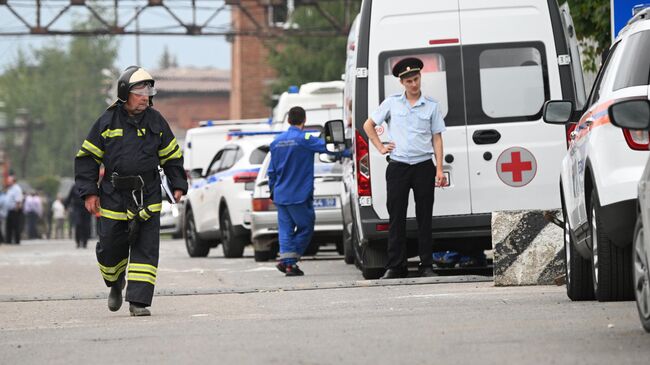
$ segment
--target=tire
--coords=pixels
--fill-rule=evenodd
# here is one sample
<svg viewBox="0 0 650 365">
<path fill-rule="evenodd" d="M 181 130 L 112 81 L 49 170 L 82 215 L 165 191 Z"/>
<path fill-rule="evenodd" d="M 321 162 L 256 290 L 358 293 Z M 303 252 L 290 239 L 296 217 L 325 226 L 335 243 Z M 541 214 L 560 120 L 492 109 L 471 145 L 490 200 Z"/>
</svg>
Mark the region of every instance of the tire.
<svg viewBox="0 0 650 365">
<path fill-rule="evenodd" d="M 318 252 L 320 247 L 320 243 L 312 241 L 305 250 L 305 251 L 303 254 L 303 256 L 315 256 Z"/>
<path fill-rule="evenodd" d="M 342 236 L 341 238 L 335 241 L 335 245 L 337 253 L 340 255 L 344 255 L 344 242 Z"/>
<path fill-rule="evenodd" d="M 186 213 L 184 222 L 183 227 L 183 234 L 187 251 L 190 257 L 206 257 L 210 250 L 210 246 L 208 242 L 204 240 L 199 237 L 197 232 L 192 210 L 188 209 Z"/>
<path fill-rule="evenodd" d="M 601 227 L 603 226 L 600 212 L 601 210 L 597 193 L 594 188 L 591 197 L 591 202 L 588 216 L 592 247 L 592 272 L 593 284 L 595 296 L 598 301 L 617 301 L 630 300 L 634 297 L 631 258 L 632 250 L 631 245 L 624 247 L 618 247 L 612 242 Z"/>
<path fill-rule="evenodd" d="M 640 213 L 636 223 L 634 234 L 633 251 L 633 276 L 636 302 L 640 320 L 643 328 L 646 332 L 650 332 L 650 271 L 648 265 L 648 253 L 645 246 L 644 240 L 643 225 Z"/>
<path fill-rule="evenodd" d="M 578 252 L 574 245 L 572 237 L 570 233 L 570 226 L 563 197 L 562 198 L 562 208 L 564 219 L 564 232 L 565 268 L 567 296 L 573 301 L 594 300 L 594 290 L 592 274 L 591 261 L 582 257 Z"/>
<path fill-rule="evenodd" d="M 380 242 L 368 242 L 366 246 L 363 249 L 362 254 L 363 260 L 361 263 L 361 269 L 363 277 L 368 280 L 379 279 L 386 272 L 385 267 L 388 259 L 387 256 L 386 246 L 378 243 Z"/>
<path fill-rule="evenodd" d="M 226 207 L 220 215 L 220 228 L 222 245 L 224 256 L 227 258 L 241 258 L 243 255 L 244 249 L 247 243 L 248 243 L 245 235 L 237 234 L 230 218 L 228 209 Z"/>
<path fill-rule="evenodd" d="M 354 230 L 354 223 L 351 225 L 353 226 L 352 231 L 352 235 L 348 234 L 345 228 L 343 230 L 343 245 L 344 253 L 343 251 L 344 258 L 344 262 L 349 265 L 355 263 L 355 254 L 353 245 L 356 242 L 354 238 L 356 234 Z"/>
<path fill-rule="evenodd" d="M 267 251 L 255 250 L 254 253 L 254 258 L 255 262 L 266 262 L 270 260 L 272 255 L 271 251 Z"/>
</svg>

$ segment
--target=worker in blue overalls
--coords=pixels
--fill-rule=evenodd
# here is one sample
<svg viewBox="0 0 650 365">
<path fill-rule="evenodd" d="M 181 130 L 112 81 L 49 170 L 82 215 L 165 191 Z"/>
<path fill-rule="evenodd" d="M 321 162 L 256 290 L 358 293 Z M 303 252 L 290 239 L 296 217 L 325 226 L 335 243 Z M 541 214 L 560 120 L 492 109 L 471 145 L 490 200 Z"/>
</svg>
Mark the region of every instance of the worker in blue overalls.
<svg viewBox="0 0 650 365">
<path fill-rule="evenodd" d="M 344 157 L 350 157 L 350 151 L 336 152 L 328 151 L 324 140 L 304 131 L 306 116 L 304 108 L 296 106 L 290 109 L 288 119 L 290 126 L 288 130 L 277 136 L 270 146 L 271 159 L 268 171 L 270 191 L 272 200 L 277 207 L 278 217 L 280 256 L 280 260 L 276 267 L 287 276 L 299 276 L 304 274 L 296 264 L 309 245 L 314 230 L 315 216 L 313 205 L 314 175 L 314 153 L 327 153 L 335 155 L 339 158 Z"/>
</svg>

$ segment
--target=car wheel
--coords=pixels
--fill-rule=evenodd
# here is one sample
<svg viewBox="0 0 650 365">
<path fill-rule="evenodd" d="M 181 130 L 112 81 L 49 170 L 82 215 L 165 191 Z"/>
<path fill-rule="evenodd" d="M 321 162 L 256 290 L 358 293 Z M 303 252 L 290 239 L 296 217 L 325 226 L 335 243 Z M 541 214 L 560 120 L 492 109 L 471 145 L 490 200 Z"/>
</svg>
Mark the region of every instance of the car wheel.
<svg viewBox="0 0 650 365">
<path fill-rule="evenodd" d="M 576 249 L 570 231 L 570 223 L 566 211 L 566 207 L 564 203 L 564 199 L 562 199 L 562 205 L 564 220 L 564 235 L 565 267 L 567 295 L 573 301 L 594 300 L 594 289 L 592 279 L 592 270 L 590 260 L 583 258 Z"/>
<path fill-rule="evenodd" d="M 385 267 L 388 260 L 386 248 L 386 244 L 379 244 L 382 242 L 375 242 L 369 241 L 363 249 L 362 254 L 361 271 L 364 279 L 378 279 L 386 272 Z"/>
<path fill-rule="evenodd" d="M 639 215 L 636 222 L 633 245 L 634 247 L 633 260 L 633 280 L 637 307 L 641 323 L 646 332 L 650 332 L 650 271 L 648 265 L 648 254 L 644 240 L 643 225 L 641 215 Z"/>
<path fill-rule="evenodd" d="M 186 215 L 185 214 L 184 228 L 183 232 L 187 251 L 190 257 L 205 257 L 208 255 L 210 248 L 209 243 L 199 237 L 197 232 L 192 210 L 188 209 Z"/>
<path fill-rule="evenodd" d="M 267 251 L 255 250 L 254 253 L 254 258 L 255 262 L 266 262 L 270 260 L 272 255 L 271 251 Z"/>
<path fill-rule="evenodd" d="M 221 238 L 224 256 L 227 258 L 239 258 L 243 256 L 244 249 L 247 243 L 245 235 L 238 235 L 235 231 L 230 218 L 228 209 L 226 207 L 220 216 L 220 226 Z"/>
<path fill-rule="evenodd" d="M 592 249 L 592 277 L 595 296 L 598 301 L 610 301 L 631 300 L 633 297 L 631 255 L 631 245 L 624 247 L 618 247 L 611 241 L 604 231 L 602 223 L 601 210 L 597 193 L 594 189 L 591 198 L 589 219 Z"/>
<path fill-rule="evenodd" d="M 342 236 L 341 238 L 335 241 L 335 245 L 337 253 L 340 255 L 344 255 L 344 242 Z"/>
<path fill-rule="evenodd" d="M 355 260 L 355 254 L 353 245 L 355 232 L 354 229 L 354 222 L 352 225 L 352 235 L 348 234 L 346 229 L 344 226 L 343 233 L 343 245 L 344 253 L 343 251 L 344 259 L 345 264 L 353 264 Z"/>
<path fill-rule="evenodd" d="M 312 243 L 311 241 L 303 254 L 303 256 L 315 256 L 318 252 L 320 247 L 320 243 L 312 241 Z"/>
</svg>

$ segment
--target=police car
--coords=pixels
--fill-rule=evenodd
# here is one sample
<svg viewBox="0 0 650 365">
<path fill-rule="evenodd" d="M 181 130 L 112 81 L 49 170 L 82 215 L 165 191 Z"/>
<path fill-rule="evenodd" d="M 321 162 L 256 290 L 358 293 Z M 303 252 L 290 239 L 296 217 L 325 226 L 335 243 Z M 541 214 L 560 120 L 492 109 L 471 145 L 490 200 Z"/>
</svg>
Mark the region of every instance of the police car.
<svg viewBox="0 0 650 365">
<path fill-rule="evenodd" d="M 210 249 L 222 243 L 224 257 L 241 257 L 246 245 L 250 243 L 250 227 L 251 193 L 260 167 L 267 153 L 274 134 L 270 132 L 231 132 L 231 141 L 216 153 L 205 171 L 199 176 L 193 176 L 192 184 L 185 199 L 184 206 L 183 232 L 188 253 L 191 257 L 206 257 Z"/>
<path fill-rule="evenodd" d="M 373 279 L 382 276 L 387 261 L 386 246 L 389 224 L 386 200 L 386 157 L 370 146 L 362 125 L 387 96 L 403 92 L 403 87 L 391 73 L 392 65 L 407 57 L 417 57 L 425 63 L 421 73 L 422 93 L 439 101 L 447 129 L 443 136 L 444 142 L 443 171 L 448 176 L 449 186 L 436 190 L 431 233 L 437 249 L 491 249 L 491 212 L 505 210 L 554 209 L 561 207 L 557 179 L 560 162 L 566 151 L 566 131 L 564 127 L 545 124 L 541 118 L 544 101 L 559 97 L 583 104 L 585 95 L 578 48 L 568 9 L 558 7 L 557 1 L 523 0 L 443 0 L 431 1 L 409 0 L 371 0 L 362 3 L 358 26 L 354 28 L 349 43 L 355 50 L 349 53 L 345 80 L 350 84 L 345 88 L 346 120 L 351 117 L 351 129 L 346 135 L 351 137 L 354 153 L 353 162 L 345 165 L 344 178 L 348 193 L 344 198 L 345 245 L 357 261 L 365 279 Z M 405 235 L 411 249 L 417 240 L 414 199 L 410 195 Z M 390 142 L 390 122 L 375 127 L 382 142 Z"/>
<path fill-rule="evenodd" d="M 569 149 L 562 162 L 560 182 L 562 206 L 565 214 L 564 235 L 566 257 L 567 295 L 573 300 L 584 300 L 596 298 L 600 301 L 632 299 L 634 291 L 632 280 L 632 241 L 637 212 L 637 185 L 648 157 L 648 132 L 617 128 L 611 124 L 608 109 L 612 104 L 627 100 L 648 99 L 650 66 L 650 21 L 646 19 L 650 10 L 645 10 L 635 16 L 619 34 L 610 49 L 597 77 L 585 107 L 575 111 L 571 101 L 550 101 L 545 104 L 544 118 L 547 123 L 573 123 L 574 129 L 570 134 Z"/>
<path fill-rule="evenodd" d="M 310 244 L 304 255 L 316 255 L 321 244 L 334 243 L 339 253 L 343 255 L 342 236 L 342 228 L 341 197 L 343 190 L 342 166 L 338 163 L 321 161 L 319 155 L 315 153 L 314 178 L 314 199 L 315 218 L 314 234 Z M 278 229 L 277 210 L 270 197 L 267 172 L 270 161 L 270 152 L 266 157 L 255 183 L 252 204 L 251 235 L 255 252 L 255 261 L 266 261 L 274 258 L 278 248 Z"/>
</svg>

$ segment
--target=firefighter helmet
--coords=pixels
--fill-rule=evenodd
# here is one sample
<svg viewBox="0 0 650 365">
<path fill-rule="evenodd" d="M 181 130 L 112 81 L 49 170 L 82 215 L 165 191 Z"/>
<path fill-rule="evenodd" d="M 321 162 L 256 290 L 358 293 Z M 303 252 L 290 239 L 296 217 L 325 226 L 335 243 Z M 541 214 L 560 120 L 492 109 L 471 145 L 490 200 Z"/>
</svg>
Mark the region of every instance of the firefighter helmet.
<svg viewBox="0 0 650 365">
<path fill-rule="evenodd" d="M 150 83 L 151 88 L 153 88 L 155 81 L 151 75 L 147 71 L 142 68 L 138 66 L 128 66 L 125 70 L 120 76 L 118 80 L 117 87 L 117 96 L 120 101 L 125 102 L 128 100 L 128 96 L 129 92 L 134 85 L 141 83 L 146 82 Z M 151 100 L 153 95 L 150 95 L 150 104 L 152 104 Z M 154 92 L 155 95 L 155 89 Z"/>
</svg>

